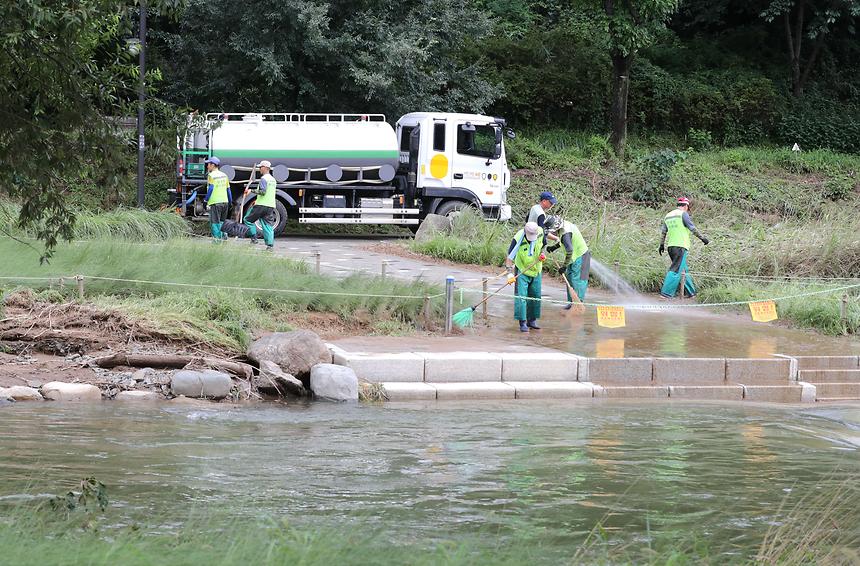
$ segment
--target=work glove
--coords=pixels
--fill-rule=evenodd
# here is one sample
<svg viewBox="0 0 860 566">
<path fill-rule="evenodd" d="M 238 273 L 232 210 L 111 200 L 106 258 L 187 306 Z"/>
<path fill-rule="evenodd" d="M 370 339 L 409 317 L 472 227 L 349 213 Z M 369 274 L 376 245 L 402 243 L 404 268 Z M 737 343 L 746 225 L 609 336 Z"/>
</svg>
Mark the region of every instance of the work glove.
<svg viewBox="0 0 860 566">
<path fill-rule="evenodd" d="M 659 255 L 663 255 L 665 251 L 665 247 L 664 244 L 661 244 L 658 250 Z"/>
<path fill-rule="evenodd" d="M 507 274 L 507 284 L 512 284 L 516 281 L 516 277 L 514 276 L 513 272 L 509 271 Z"/>
<path fill-rule="evenodd" d="M 707 237 L 702 237 L 702 239 L 701 240 L 704 245 L 708 245 L 710 241 Z"/>
<path fill-rule="evenodd" d="M 547 247 L 547 251 L 551 253 L 554 252 L 559 249 L 560 245 L 558 244 L 557 244 Z"/>
<path fill-rule="evenodd" d="M 566 266 L 560 266 L 558 269 L 558 274 L 560 275 L 564 275 L 566 272 Z"/>
<path fill-rule="evenodd" d="M 540 253 L 538 260 L 542 262 L 546 260 L 546 256 L 544 253 Z"/>
</svg>

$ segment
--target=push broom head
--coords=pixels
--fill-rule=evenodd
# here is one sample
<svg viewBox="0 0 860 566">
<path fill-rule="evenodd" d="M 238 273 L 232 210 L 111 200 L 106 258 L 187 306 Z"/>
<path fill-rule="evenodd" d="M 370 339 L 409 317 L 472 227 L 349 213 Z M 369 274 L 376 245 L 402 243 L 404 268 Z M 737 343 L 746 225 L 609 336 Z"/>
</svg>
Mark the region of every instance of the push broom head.
<svg viewBox="0 0 860 566">
<path fill-rule="evenodd" d="M 461 328 L 469 327 L 473 324 L 475 308 L 473 307 L 468 307 L 456 313 L 452 316 L 452 320 L 453 324 Z"/>
</svg>

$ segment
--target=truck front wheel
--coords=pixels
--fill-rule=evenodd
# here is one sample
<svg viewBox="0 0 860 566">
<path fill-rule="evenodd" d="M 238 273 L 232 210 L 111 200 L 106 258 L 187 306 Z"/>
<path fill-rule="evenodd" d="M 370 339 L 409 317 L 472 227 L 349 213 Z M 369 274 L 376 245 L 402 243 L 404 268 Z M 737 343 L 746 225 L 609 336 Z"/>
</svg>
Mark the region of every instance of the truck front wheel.
<svg viewBox="0 0 860 566">
<path fill-rule="evenodd" d="M 449 216 L 462 210 L 469 207 L 475 208 L 471 204 L 464 201 L 452 200 L 443 202 L 439 205 L 435 213 L 435 214 L 443 216 Z"/>
</svg>

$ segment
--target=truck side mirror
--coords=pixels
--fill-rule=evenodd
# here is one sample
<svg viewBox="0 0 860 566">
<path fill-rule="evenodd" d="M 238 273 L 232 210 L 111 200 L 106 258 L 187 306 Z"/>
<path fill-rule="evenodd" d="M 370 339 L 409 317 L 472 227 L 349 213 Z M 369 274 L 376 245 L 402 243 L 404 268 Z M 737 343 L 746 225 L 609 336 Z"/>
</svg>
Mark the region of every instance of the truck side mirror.
<svg viewBox="0 0 860 566">
<path fill-rule="evenodd" d="M 492 159 L 500 159 L 502 152 L 502 128 L 495 128 L 495 141 Z"/>
<path fill-rule="evenodd" d="M 417 155 L 420 145 L 420 127 L 416 127 L 410 132 L 409 148 L 410 154 Z"/>
</svg>

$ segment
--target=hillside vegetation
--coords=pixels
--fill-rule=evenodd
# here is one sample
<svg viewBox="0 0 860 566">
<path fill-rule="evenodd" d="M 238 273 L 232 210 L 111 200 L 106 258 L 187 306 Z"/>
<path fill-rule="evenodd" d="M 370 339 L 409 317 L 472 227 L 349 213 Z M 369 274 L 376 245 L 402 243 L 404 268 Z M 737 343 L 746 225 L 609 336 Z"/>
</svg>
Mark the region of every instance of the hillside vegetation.
<svg viewBox="0 0 860 566">
<path fill-rule="evenodd" d="M 860 200 L 860 156 L 823 150 L 792 152 L 789 148 L 753 147 L 678 150 L 683 140 L 635 140 L 633 157 L 623 164 L 610 159 L 604 138 L 558 132 L 520 137 L 512 146 L 511 159 L 516 168 L 508 198 L 514 209 L 514 221 L 509 225 L 482 223 L 469 216 L 457 220 L 455 237 L 442 237 L 413 246 L 416 251 L 455 261 L 501 265 L 509 240 L 541 190 L 551 190 L 560 201 L 555 210 L 579 226 L 596 259 L 608 265 L 618 261 L 621 274 L 642 291 L 657 292 L 668 262 L 657 254 L 662 216 L 673 207 L 674 197 L 685 194 L 693 200 L 692 216 L 700 230 L 712 240 L 707 248 L 694 239 L 690 264 L 700 286 L 700 301 L 717 302 L 779 297 L 851 284 L 860 273 L 860 221 L 855 214 Z M 860 326 L 860 303 L 854 290 L 850 293 L 848 320 L 840 320 L 841 292 L 781 302 L 781 315 L 803 325 L 831 333 L 856 332 Z"/>
</svg>

